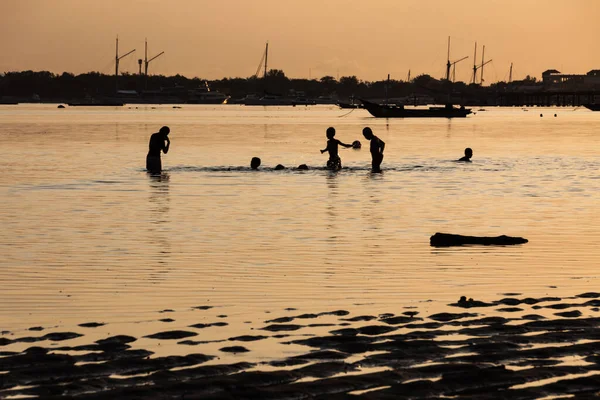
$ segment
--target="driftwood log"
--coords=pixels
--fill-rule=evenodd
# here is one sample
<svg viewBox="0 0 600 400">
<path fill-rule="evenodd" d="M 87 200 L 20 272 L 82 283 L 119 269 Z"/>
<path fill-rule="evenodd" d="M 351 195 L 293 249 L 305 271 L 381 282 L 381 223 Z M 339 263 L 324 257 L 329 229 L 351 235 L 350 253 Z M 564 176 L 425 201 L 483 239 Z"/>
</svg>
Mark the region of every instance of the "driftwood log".
<svg viewBox="0 0 600 400">
<path fill-rule="evenodd" d="M 454 234 L 442 233 L 439 232 L 430 237 L 430 245 L 436 247 L 444 247 L 468 245 L 513 245 L 527 243 L 527 239 L 520 237 L 514 237 L 503 235 L 494 237 L 486 236 L 467 236 Z"/>
</svg>

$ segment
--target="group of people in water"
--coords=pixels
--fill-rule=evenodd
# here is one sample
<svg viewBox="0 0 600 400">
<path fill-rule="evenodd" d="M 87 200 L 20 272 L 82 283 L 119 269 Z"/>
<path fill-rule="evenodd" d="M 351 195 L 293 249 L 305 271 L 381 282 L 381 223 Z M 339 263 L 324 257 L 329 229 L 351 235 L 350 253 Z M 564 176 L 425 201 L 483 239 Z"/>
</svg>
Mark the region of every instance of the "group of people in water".
<svg viewBox="0 0 600 400">
<path fill-rule="evenodd" d="M 169 127 L 163 126 L 158 132 L 151 135 L 149 143 L 149 151 L 146 160 L 146 168 L 149 173 L 158 173 L 162 172 L 161 153 L 167 154 L 170 146 L 170 141 L 168 136 L 170 132 Z M 361 143 L 357 140 L 350 144 L 346 144 L 335 138 L 336 131 L 332 126 L 326 129 L 327 144 L 325 149 L 320 150 L 321 154 L 328 152 L 329 156 L 327 163 L 327 169 L 334 170 L 340 170 L 342 167 L 341 159 L 339 155 L 339 146 L 358 149 L 361 148 Z M 371 127 L 365 127 L 362 131 L 364 137 L 370 141 L 370 150 L 372 162 L 372 172 L 377 173 L 381 172 L 381 164 L 383 160 L 383 153 L 385 146 L 385 142 L 373 134 Z M 465 156 L 456 161 L 463 162 L 470 162 L 473 155 L 472 148 L 466 148 L 464 152 Z M 257 170 L 261 164 L 261 160 L 257 157 L 252 157 L 250 165 L 251 169 Z M 304 163 L 297 167 L 300 170 L 307 170 L 308 166 Z M 285 166 L 279 164 L 273 169 L 278 170 L 286 169 Z"/>
</svg>

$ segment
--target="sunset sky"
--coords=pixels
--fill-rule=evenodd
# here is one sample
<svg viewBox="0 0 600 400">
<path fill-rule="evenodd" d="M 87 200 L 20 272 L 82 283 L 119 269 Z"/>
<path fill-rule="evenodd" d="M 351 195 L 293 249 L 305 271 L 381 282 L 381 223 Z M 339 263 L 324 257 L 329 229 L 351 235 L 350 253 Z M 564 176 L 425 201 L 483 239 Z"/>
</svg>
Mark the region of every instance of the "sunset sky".
<svg viewBox="0 0 600 400">
<path fill-rule="evenodd" d="M 486 84 L 508 79 L 510 64 L 513 63 L 513 79 L 521 79 L 528 75 L 539 77 L 544 70 L 553 68 L 565 73 L 585 73 L 592 69 L 600 69 L 600 0 L 413 0 L 125 0 L 1 0 L 0 71 L 47 70 L 55 73 L 96 71 L 114 74 L 115 39 L 118 34 L 121 55 L 135 48 L 136 53 L 121 59 L 121 71 L 138 72 L 137 59 L 144 56 L 144 38 L 148 40 L 149 58 L 161 52 L 166 52 L 150 64 L 149 73 L 216 79 L 227 77 L 249 77 L 256 72 L 267 40 L 269 44 L 269 68 L 280 69 L 290 78 L 319 78 L 326 75 L 337 77 L 352 75 L 364 80 L 382 80 L 390 74 L 393 79 L 406 79 L 409 69 L 413 77 L 424 72 L 440 79 L 445 73 L 448 37 L 451 37 L 451 61 L 470 56 L 456 66 L 456 80 L 469 81 L 472 73 L 474 44 L 478 43 L 477 64 L 481 64 L 481 46 L 485 44 L 485 58 L 493 60 L 484 69 Z"/>
</svg>

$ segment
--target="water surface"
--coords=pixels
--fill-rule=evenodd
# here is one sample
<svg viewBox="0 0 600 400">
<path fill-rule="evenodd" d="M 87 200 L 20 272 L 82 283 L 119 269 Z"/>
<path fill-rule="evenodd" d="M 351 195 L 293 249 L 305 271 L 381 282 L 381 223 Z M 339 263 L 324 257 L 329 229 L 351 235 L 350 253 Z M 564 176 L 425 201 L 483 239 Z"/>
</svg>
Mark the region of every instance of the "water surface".
<svg viewBox="0 0 600 400">
<path fill-rule="evenodd" d="M 388 311 L 415 303 L 456 301 L 460 295 L 487 300 L 509 291 L 532 295 L 570 295 L 598 287 L 600 170 L 598 157 L 600 113 L 570 108 L 487 108 L 465 119 L 385 120 L 372 118 L 363 110 L 339 110 L 335 107 L 153 106 L 57 109 L 55 105 L 0 106 L 0 130 L 3 154 L 0 188 L 1 208 L 0 327 L 13 331 L 37 325 L 56 326 L 95 320 L 112 323 L 155 320 L 160 310 L 212 305 L 238 321 L 266 318 L 264 314 L 291 307 L 311 313 L 334 309 Z M 508 235 L 528 237 L 529 243 L 521 246 L 436 249 L 429 246 L 429 237 L 437 231 L 473 235 Z M 149 135 L 164 125 L 171 126 L 171 152 L 162 158 L 165 171 L 161 177 L 150 177 L 143 171 Z M 347 143 L 361 139 L 363 150 L 341 149 L 344 170 L 334 173 L 322 170 L 328 155 L 321 155 L 327 126 L 337 127 L 337 138 Z M 383 174 L 371 174 L 368 147 L 360 132 L 367 125 L 386 143 Z M 456 163 L 466 146 L 474 149 L 473 164 Z M 291 168 L 304 163 L 315 169 L 271 171 L 279 163 Z M 247 169 L 252 156 L 262 157 L 261 171 Z"/>
</svg>

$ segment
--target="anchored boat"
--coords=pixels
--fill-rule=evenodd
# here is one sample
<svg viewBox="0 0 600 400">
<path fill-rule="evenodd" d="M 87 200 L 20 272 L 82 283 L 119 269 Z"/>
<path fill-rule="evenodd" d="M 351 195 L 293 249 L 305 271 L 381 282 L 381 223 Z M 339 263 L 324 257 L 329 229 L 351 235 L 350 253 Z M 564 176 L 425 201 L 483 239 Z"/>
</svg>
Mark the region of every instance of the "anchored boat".
<svg viewBox="0 0 600 400">
<path fill-rule="evenodd" d="M 467 109 L 463 106 L 459 107 L 454 107 L 453 105 L 449 104 L 443 107 L 432 107 L 420 109 L 418 108 L 406 108 L 402 105 L 392 105 L 386 104 L 382 105 L 371 102 L 365 100 L 361 100 L 365 109 L 375 117 L 380 118 L 459 118 L 463 118 L 472 113 L 471 109 Z"/>
</svg>

